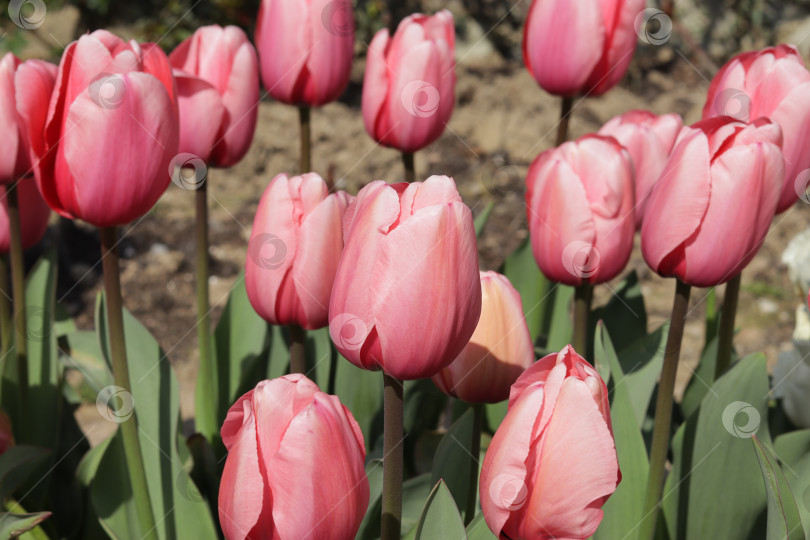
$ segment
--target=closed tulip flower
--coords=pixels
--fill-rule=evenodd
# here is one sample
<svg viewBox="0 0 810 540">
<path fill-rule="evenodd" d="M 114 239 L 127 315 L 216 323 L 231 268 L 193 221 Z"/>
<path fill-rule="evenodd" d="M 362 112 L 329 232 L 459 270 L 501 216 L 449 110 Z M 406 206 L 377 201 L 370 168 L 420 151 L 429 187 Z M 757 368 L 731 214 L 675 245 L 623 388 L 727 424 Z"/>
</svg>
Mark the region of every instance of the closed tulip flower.
<svg viewBox="0 0 810 540">
<path fill-rule="evenodd" d="M 593 535 L 604 516 L 601 507 L 615 490 L 621 479 L 612 431 L 607 387 L 595 369 L 569 346 L 559 353 L 547 356 L 533 364 L 513 385 L 509 399 L 508 413 L 491 441 L 482 466 L 479 488 L 482 510 L 487 524 L 496 537 L 517 540 L 545 538 L 583 539 Z"/>
<path fill-rule="evenodd" d="M 365 450 L 362 432 L 351 413 L 336 397 L 319 391 L 317 385 L 301 374 L 293 374 L 276 379 L 263 381 L 237 401 L 230 409 L 221 430 L 222 440 L 228 452 L 219 489 L 219 519 L 226 539 L 235 540 L 267 538 L 281 540 L 350 540 L 355 537 L 369 503 L 369 485 L 364 468 Z"/>
<path fill-rule="evenodd" d="M 267 187 L 258 206 L 249 243 L 245 279 L 248 296 L 256 312 L 270 323 L 281 325 L 295 324 L 307 329 L 317 329 L 327 325 L 329 300 L 344 242 L 342 225 L 344 213 L 352 198 L 344 192 L 330 194 L 326 183 L 315 172 L 289 178 L 286 174 L 277 175 Z"/>
<path fill-rule="evenodd" d="M 790 45 L 780 45 L 757 51 L 740 54 L 724 65 L 712 80 L 703 111 L 703 118 L 728 115 L 745 122 L 766 116 L 781 127 L 783 136 L 782 149 L 785 161 L 785 176 L 776 213 L 783 212 L 801 197 L 810 180 L 810 155 L 805 147 L 810 136 L 810 75 L 797 49 Z"/>
<path fill-rule="evenodd" d="M 63 54 L 48 111 L 41 109 L 46 90 L 41 71 L 34 68 L 19 71 L 15 81 L 18 98 L 18 110 L 25 121 L 33 154 L 34 172 L 40 190 L 50 207 L 64 217 L 83 220 L 100 228 L 126 224 L 148 212 L 165 190 L 170 180 L 167 170 L 178 146 L 178 123 L 174 81 L 166 55 L 154 44 L 127 43 L 107 31 L 98 30 L 70 44 Z"/>
<path fill-rule="evenodd" d="M 353 57 L 355 28 L 352 4 L 350 0 L 261 0 L 256 27 L 255 40 L 259 55 L 262 81 L 269 94 L 280 102 L 293 105 L 320 106 L 338 99 L 348 85 Z"/>
<path fill-rule="evenodd" d="M 675 144 L 679 132 L 682 126 L 682 118 L 676 114 L 666 114 L 659 116 L 644 110 L 634 110 L 613 118 L 599 130 L 599 134 L 614 137 L 629 153 L 633 161 L 635 174 L 635 224 L 637 230 L 641 228 L 648 195 L 653 186 L 660 178 L 661 173 Z"/>
<path fill-rule="evenodd" d="M 22 119 L 16 110 L 16 102 L 14 80 L 20 61 L 13 53 L 6 53 L 0 61 L 0 130 L 4 134 L 3 142 L 0 146 L 0 184 L 9 184 L 30 172 L 29 150 L 26 138 L 26 131 Z M 43 105 L 47 112 L 47 101 Z"/>
<path fill-rule="evenodd" d="M 466 345 L 475 330 L 481 311 L 481 294 L 476 241 L 471 211 L 461 200 L 453 180 L 445 176 L 432 176 L 424 182 L 389 185 L 382 181 L 375 181 L 364 187 L 347 210 L 344 222 L 345 247 L 337 272 L 329 309 L 329 328 L 333 342 L 344 357 L 362 369 L 379 370 L 399 379 L 416 379 L 430 377 L 451 363 Z"/>
<path fill-rule="evenodd" d="M 432 378 L 438 388 L 449 395 L 470 403 L 497 403 L 508 398 L 511 385 L 535 361 L 534 350 L 529 331 L 524 317 L 521 297 L 505 276 L 492 271 L 480 273 L 482 294 L 481 315 L 477 326 L 469 342 L 455 360 Z"/>
<path fill-rule="evenodd" d="M 651 192 L 641 233 L 642 253 L 648 265 L 661 276 L 678 278 L 688 285 L 703 287 L 720 285 L 740 273 L 756 254 L 768 230 L 777 206 L 784 176 L 784 163 L 780 147 L 782 138 L 779 126 L 763 118 L 747 125 L 727 116 L 708 119 L 684 128 L 659 181 Z"/>
<path fill-rule="evenodd" d="M 526 66 L 539 85 L 551 94 L 567 97 L 579 95 L 598 96 L 613 88 L 625 74 L 635 51 L 637 36 L 634 26 L 636 19 L 645 7 L 645 0 L 534 0 L 530 6 L 525 25 L 523 40 L 523 55 Z"/>
<path fill-rule="evenodd" d="M 392 39 L 387 29 L 378 31 L 369 46 L 363 87 L 362 110 L 366 130 L 374 140 L 385 146 L 392 147 L 407 153 L 412 153 L 430 144 L 440 136 L 454 109 L 455 69 L 455 33 L 453 17 L 449 11 L 443 10 L 431 16 L 416 13 L 401 21 Z"/>
<path fill-rule="evenodd" d="M 23 249 L 30 248 L 39 242 L 46 232 L 51 210 L 41 196 L 33 179 L 29 177 L 18 181 L 16 187 L 20 209 L 20 221 L 22 245 Z M 8 204 L 6 196 L 6 186 L 0 186 L 0 197 L 3 201 L 0 205 L 0 253 L 8 253 L 10 246 L 10 237 L 9 220 L 7 212 Z"/>
<path fill-rule="evenodd" d="M 180 117 L 180 137 L 179 152 L 194 154 L 208 164 L 217 167 L 229 167 L 237 163 L 247 153 L 253 138 L 258 115 L 259 87 L 258 61 L 255 50 L 245 34 L 240 28 L 233 26 L 223 28 L 217 25 L 201 27 L 173 51 L 168 59 L 175 69 Z"/>
<path fill-rule="evenodd" d="M 540 154 L 531 165 L 528 172 L 526 197 L 530 235 L 534 256 L 542 272 L 550 279 L 573 286 L 603 283 L 617 276 L 625 266 L 632 250 L 634 231 L 634 195 L 632 163 L 628 152 L 611 137 L 588 135 L 576 141 L 569 142 Z"/>
</svg>

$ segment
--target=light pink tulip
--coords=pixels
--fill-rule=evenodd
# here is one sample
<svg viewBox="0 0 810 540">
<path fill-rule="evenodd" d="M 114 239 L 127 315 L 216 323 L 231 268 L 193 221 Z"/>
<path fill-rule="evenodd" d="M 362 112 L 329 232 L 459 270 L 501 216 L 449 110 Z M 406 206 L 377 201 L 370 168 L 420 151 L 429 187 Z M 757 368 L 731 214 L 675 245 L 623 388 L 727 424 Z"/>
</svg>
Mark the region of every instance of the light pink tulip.
<svg viewBox="0 0 810 540">
<path fill-rule="evenodd" d="M 481 311 L 481 292 L 476 241 L 471 211 L 461 200 L 453 180 L 445 176 L 432 176 L 424 182 L 390 185 L 377 180 L 364 187 L 347 210 L 344 220 L 345 247 L 338 269 L 329 309 L 329 325 L 331 338 L 342 355 L 359 367 L 370 370 L 380 370 L 399 379 L 416 379 L 430 377 L 451 363 L 468 342 L 476 327 Z"/>
<path fill-rule="evenodd" d="M 568 346 L 559 353 L 544 357 L 529 368 L 512 387 L 507 415 L 493 437 L 483 463 L 479 485 L 481 505 L 487 525 L 497 537 L 518 540 L 562 538 L 583 539 L 593 534 L 602 520 L 602 506 L 615 490 L 621 478 L 612 432 L 607 387 L 595 369 Z"/>
<path fill-rule="evenodd" d="M 749 125 L 725 116 L 707 119 L 688 127 L 684 127 L 659 181 L 651 191 L 641 232 L 642 253 L 648 265 L 663 277 L 676 277 L 690 285 L 704 287 L 719 285 L 737 275 L 754 257 L 762 243 L 774 216 L 784 176 L 784 162 L 780 148 L 782 137 L 779 126 L 762 117 Z"/>
<path fill-rule="evenodd" d="M 533 344 L 524 316 L 521 298 L 506 276 L 491 271 L 480 273 L 482 294 L 481 317 L 469 342 L 455 360 L 431 379 L 444 393 L 470 403 L 497 403 L 508 398 L 511 385 L 535 360 Z"/>
<path fill-rule="evenodd" d="M 219 518 L 225 537 L 229 540 L 259 539 L 278 540 L 294 539 L 299 540 L 350 540 L 355 537 L 369 503 L 369 485 L 364 468 L 365 450 L 363 435 L 351 412 L 334 396 L 319 391 L 317 385 L 302 375 L 294 374 L 276 379 L 263 381 L 237 401 L 230 409 L 221 430 L 222 440 L 228 452 L 219 489 Z"/>
<path fill-rule="evenodd" d="M 255 217 L 247 255 L 245 281 L 249 299 L 257 313 L 270 323 L 281 325 L 295 324 L 307 329 L 317 329 L 327 325 L 329 300 L 344 242 L 342 226 L 343 216 L 353 197 L 342 191 L 330 194 L 326 183 L 315 172 L 299 176 L 278 175 L 270 183 L 263 194 Z"/>
<path fill-rule="evenodd" d="M 632 250 L 634 231 L 634 195 L 632 162 L 627 151 L 614 138 L 595 135 L 589 135 L 541 153 L 530 166 L 527 177 L 526 201 L 533 254 L 542 272 L 552 280 L 574 286 L 584 283 L 599 284 L 616 277 L 624 268 Z"/>
<path fill-rule="evenodd" d="M 20 210 L 20 219 L 22 246 L 24 250 L 40 242 L 46 231 L 51 210 L 42 198 L 33 179 L 29 177 L 18 181 L 16 185 Z M 2 202 L 0 206 L 0 253 L 8 253 L 10 245 L 9 221 L 7 212 L 8 204 L 6 192 L 7 186 L 0 185 L 0 198 Z"/>
<path fill-rule="evenodd" d="M 294 105 L 320 106 L 338 99 L 348 85 L 353 57 L 355 25 L 351 0 L 261 0 L 256 28 L 255 41 L 258 50 L 263 84 L 272 97 L 283 103 Z"/>
<path fill-rule="evenodd" d="M 455 31 L 453 17 L 449 11 L 443 10 L 432 16 L 414 14 L 401 21 L 392 39 L 387 29 L 379 30 L 369 46 L 363 87 L 362 110 L 366 130 L 374 140 L 385 146 L 396 148 L 403 152 L 415 152 L 439 138 L 451 116 L 454 107 L 456 78 L 454 53 L 455 49 Z"/>
<path fill-rule="evenodd" d="M 807 150 L 807 144 L 810 139 L 810 75 L 797 49 L 790 45 L 781 45 L 757 51 L 740 54 L 724 65 L 712 80 L 703 111 L 703 118 L 727 115 L 746 123 L 760 117 L 767 117 L 781 126 L 784 141 L 782 148 L 785 161 L 785 177 L 776 211 L 782 213 L 804 195 L 805 189 L 810 183 L 810 154 Z"/>
<path fill-rule="evenodd" d="M 525 65 L 541 87 L 551 94 L 572 97 L 576 95 L 599 96 L 614 87 L 624 75 L 633 57 L 638 37 L 633 26 L 645 6 L 645 0 L 534 0 L 530 6 L 525 25 L 523 41 L 523 54 Z"/>
<path fill-rule="evenodd" d="M 22 65 L 16 76 L 17 107 L 27 126 L 37 184 L 47 203 L 63 217 L 81 219 L 100 227 L 126 224 L 148 212 L 165 190 L 170 180 L 167 170 L 178 146 L 178 123 L 174 79 L 166 56 L 156 44 L 127 43 L 107 31 L 98 30 L 70 44 L 63 55 L 48 109 L 42 109 L 43 98 L 50 93 L 47 76 L 42 67 Z"/>
<path fill-rule="evenodd" d="M 15 75 L 20 64 L 19 59 L 12 53 L 6 53 L 0 61 L 0 130 L 3 134 L 3 141 L 0 145 L 0 184 L 8 184 L 14 182 L 30 172 L 31 165 L 25 127 L 22 119 L 16 110 L 16 100 L 14 83 Z M 42 106 L 47 110 L 47 100 Z"/>
<path fill-rule="evenodd" d="M 599 135 L 612 136 L 627 149 L 633 161 L 635 173 L 635 227 L 639 231 L 643 219 L 647 198 L 651 189 L 658 180 L 673 148 L 682 125 L 682 118 L 676 114 L 666 114 L 659 116 L 644 110 L 633 110 L 611 119 L 599 131 Z"/>
<path fill-rule="evenodd" d="M 253 139 L 258 113 L 259 91 L 258 61 L 255 50 L 242 30 L 234 25 L 223 28 L 217 25 L 200 27 L 173 51 L 168 60 L 175 69 L 180 117 L 180 137 L 179 152 L 194 154 L 208 164 L 217 167 L 230 167 L 237 163 L 247 152 Z"/>
</svg>

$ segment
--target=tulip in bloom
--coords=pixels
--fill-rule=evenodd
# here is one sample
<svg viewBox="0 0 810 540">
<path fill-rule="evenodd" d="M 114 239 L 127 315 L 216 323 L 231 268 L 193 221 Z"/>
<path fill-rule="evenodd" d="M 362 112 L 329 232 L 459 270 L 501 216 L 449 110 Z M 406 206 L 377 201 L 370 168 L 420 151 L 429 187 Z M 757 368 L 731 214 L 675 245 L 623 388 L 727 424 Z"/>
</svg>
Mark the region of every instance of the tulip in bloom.
<svg viewBox="0 0 810 540">
<path fill-rule="evenodd" d="M 659 116 L 644 110 L 633 110 L 611 119 L 599 131 L 599 135 L 612 136 L 627 149 L 633 161 L 635 174 L 635 228 L 640 229 L 649 192 L 658 180 L 672 150 L 682 126 L 682 118 L 676 114 L 666 114 Z"/>
<path fill-rule="evenodd" d="M 276 379 L 263 381 L 237 401 L 230 409 L 221 430 L 222 439 L 228 451 L 219 490 L 219 518 L 225 537 L 229 540 L 257 539 L 262 538 L 282 540 L 350 540 L 355 537 L 369 503 L 369 484 L 364 470 L 365 450 L 362 432 L 350 412 L 336 397 L 319 391 L 317 385 L 301 374 L 293 374 Z"/>
<path fill-rule="evenodd" d="M 107 31 L 98 30 L 70 44 L 63 54 L 52 96 L 41 68 L 21 66 L 16 77 L 17 108 L 26 123 L 37 184 L 47 203 L 62 216 L 86 221 L 101 228 L 126 224 L 148 212 L 165 190 L 170 179 L 166 172 L 178 146 L 178 123 L 174 81 L 166 55 L 154 44 L 127 43 Z M 50 106 L 42 109 L 49 96 Z"/>
<path fill-rule="evenodd" d="M 477 248 L 471 211 L 461 200 L 453 180 L 445 176 L 432 176 L 424 182 L 390 185 L 377 180 L 364 187 L 347 210 L 344 222 L 345 247 L 337 272 L 329 309 L 329 325 L 331 338 L 342 355 L 360 368 L 379 370 L 399 379 L 416 379 L 430 377 L 451 363 L 467 344 L 474 331 L 481 312 L 481 287 L 479 279 Z"/>
<path fill-rule="evenodd" d="M 447 394 L 470 403 L 497 403 L 508 398 L 511 385 L 535 361 L 534 350 L 529 331 L 524 317 L 521 298 L 506 276 L 491 271 L 480 273 L 482 293 L 481 318 L 469 342 L 455 360 L 432 378 L 437 387 Z"/>
<path fill-rule="evenodd" d="M 760 117 L 767 117 L 780 125 L 784 139 L 782 149 L 785 161 L 785 176 L 776 213 L 783 212 L 802 196 L 810 178 L 810 155 L 806 148 L 810 133 L 810 75 L 797 49 L 790 45 L 780 45 L 757 51 L 740 54 L 724 65 L 712 80 L 703 111 L 703 118 L 727 115 L 746 123 Z"/>
<path fill-rule="evenodd" d="M 534 256 L 542 272 L 550 279 L 573 286 L 603 283 L 617 276 L 626 265 L 632 249 L 634 232 L 634 201 L 633 166 L 628 152 L 614 138 L 595 135 L 588 135 L 576 141 L 569 142 L 539 154 L 528 170 L 526 196 L 529 228 Z"/>
<path fill-rule="evenodd" d="M 193 154 L 213 167 L 229 167 L 237 163 L 247 152 L 252 141 L 257 120 L 259 99 L 258 62 L 255 50 L 242 30 L 234 25 L 223 28 L 217 25 L 199 28 L 173 51 L 168 59 L 175 69 L 180 117 L 180 152 Z"/>
<path fill-rule="evenodd" d="M 753 258 L 764 240 L 777 206 L 784 176 L 784 162 L 780 148 L 782 136 L 779 126 L 763 117 L 748 125 L 725 116 L 707 119 L 684 128 L 659 181 L 651 192 L 641 232 L 642 253 L 648 265 L 663 277 L 675 277 L 692 286 L 705 287 L 719 285 L 737 275 Z"/>
<path fill-rule="evenodd" d="M 534 0 L 530 7 L 525 26 L 523 41 L 523 54 L 525 65 L 541 87 L 551 94 L 569 97 L 578 95 L 599 96 L 614 87 L 625 74 L 635 51 L 637 36 L 634 27 L 635 21 L 645 7 L 645 0 Z"/>
<path fill-rule="evenodd" d="M 453 17 L 449 11 L 443 10 L 433 15 L 414 14 L 401 21 L 392 39 L 387 29 L 379 30 L 369 46 L 363 86 L 362 110 L 366 131 L 380 144 L 410 153 L 429 145 L 439 137 L 450 118 L 454 107 L 455 71 L 455 33 Z"/>
<path fill-rule="evenodd" d="M 272 97 L 283 103 L 294 105 L 319 106 L 337 100 L 348 85 L 353 57 L 355 27 L 351 0 L 262 0 L 257 20 L 255 40 L 259 55 L 262 80 L 265 87 Z"/>
<path fill-rule="evenodd" d="M 46 232 L 51 211 L 40 194 L 33 179 L 29 177 L 17 182 L 16 188 L 20 210 L 20 219 L 22 247 L 26 249 L 38 243 Z M 8 204 L 6 196 L 6 186 L 0 186 L 0 198 L 2 202 L 0 206 L 0 253 L 8 253 L 10 246 L 10 236 L 9 221 L 7 212 Z"/>
<path fill-rule="evenodd" d="M 14 80 L 20 61 L 13 53 L 7 53 L 0 61 L 0 130 L 3 134 L 3 142 L 0 146 L 0 184 L 10 184 L 30 172 L 31 163 L 29 157 L 29 150 L 26 138 L 26 131 L 21 116 L 17 113 Z M 47 101 L 42 105 L 47 113 Z"/>
<path fill-rule="evenodd" d="M 603 516 L 602 506 L 615 490 L 621 479 L 612 431 L 607 388 L 597 371 L 568 345 L 561 352 L 544 357 L 525 371 L 512 387 L 507 415 L 493 437 L 483 463 L 479 485 L 483 513 L 488 526 L 497 537 L 517 540 L 562 538 L 583 540 L 595 532 Z"/>
<path fill-rule="evenodd" d="M 295 324 L 307 329 L 322 328 L 328 324 L 328 309 L 330 297 L 344 242 L 342 225 L 344 213 L 353 197 L 344 192 L 330 193 L 326 184 L 315 172 L 289 178 L 284 174 L 277 175 L 270 183 L 262 196 L 254 221 L 248 252 L 245 280 L 248 296 L 256 312 L 269 322 L 279 325 Z"/>
</svg>

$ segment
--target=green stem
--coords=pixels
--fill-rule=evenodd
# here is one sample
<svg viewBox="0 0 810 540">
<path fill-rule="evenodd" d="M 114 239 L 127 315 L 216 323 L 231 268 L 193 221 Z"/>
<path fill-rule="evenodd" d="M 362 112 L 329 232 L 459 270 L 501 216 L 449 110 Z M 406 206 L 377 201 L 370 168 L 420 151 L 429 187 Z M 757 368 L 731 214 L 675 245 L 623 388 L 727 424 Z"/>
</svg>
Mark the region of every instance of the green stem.
<svg viewBox="0 0 810 540">
<path fill-rule="evenodd" d="M 654 425 L 648 480 L 642 521 L 640 527 L 639 540 L 653 539 L 664 485 L 665 467 L 669 444 L 674 388 L 691 287 L 677 279 L 676 288 L 663 366 L 660 379 L 655 410 Z"/>
<path fill-rule="evenodd" d="M 338 362 L 338 356 L 337 349 L 330 343 L 330 355 L 329 374 L 329 378 L 327 390 L 327 393 L 331 395 L 335 395 L 336 391 L 337 376 Z"/>
<path fill-rule="evenodd" d="M 730 364 L 733 345 L 734 329 L 741 281 L 741 272 L 726 283 L 724 298 L 718 333 L 718 345 L 714 379 L 717 379 L 727 370 Z"/>
<path fill-rule="evenodd" d="M 466 507 L 466 511 L 464 521 L 466 527 L 475 517 L 477 506 L 478 478 L 480 443 L 483 423 L 484 405 L 480 403 L 472 404 L 473 414 L 473 422 L 472 437 L 470 451 L 472 458 L 470 462 L 469 478 L 470 480 L 468 488 Z"/>
<path fill-rule="evenodd" d="M 567 141 L 569 121 L 573 104 L 573 97 L 563 97 L 561 100 L 561 109 L 556 141 L 556 146 L 559 146 Z"/>
<path fill-rule="evenodd" d="M 215 378 L 212 354 L 212 341 L 210 316 L 208 227 L 207 178 L 195 178 L 196 191 L 195 196 L 196 209 L 195 232 L 195 249 L 197 326 L 199 357 L 199 367 L 197 376 L 195 396 L 195 429 L 211 443 L 218 434 L 218 425 L 215 407 L 216 400 L 211 397 L 215 395 Z M 204 167 L 194 171 L 195 174 L 208 174 Z"/>
<path fill-rule="evenodd" d="M 705 345 L 707 345 L 717 336 L 718 326 L 718 316 L 716 290 L 716 287 L 711 287 L 708 292 L 706 298 L 706 313 L 705 336 Z"/>
<path fill-rule="evenodd" d="M 27 321 L 25 291 L 25 278 L 21 231 L 20 212 L 17 188 L 17 183 L 13 183 L 7 187 L 8 213 L 10 236 L 10 255 L 14 313 L 15 345 L 18 367 L 18 383 L 20 399 L 23 405 L 22 414 L 26 409 L 29 380 L 28 375 L 27 344 Z"/>
<path fill-rule="evenodd" d="M 123 310 L 120 281 L 119 258 L 117 248 L 117 230 L 113 227 L 100 228 L 104 283 L 106 298 L 110 350 L 112 358 L 114 384 L 127 392 L 131 393 L 123 320 Z M 138 433 L 136 412 L 133 408 L 132 414 L 120 424 L 128 473 L 136 508 L 138 523 L 142 539 L 157 539 L 154 517 L 152 511 Z"/>
<path fill-rule="evenodd" d="M 297 373 L 306 374 L 306 350 L 305 346 L 306 340 L 306 331 L 301 327 L 297 325 L 291 325 L 288 327 L 290 339 L 290 373 Z"/>
<path fill-rule="evenodd" d="M 573 345 L 574 349 L 581 355 L 588 358 L 588 325 L 593 292 L 593 286 L 584 282 L 575 288 L 574 322 Z"/>
<path fill-rule="evenodd" d="M 382 503 L 381 540 L 400 540 L 401 532 L 403 467 L 403 388 L 402 381 L 383 373 L 384 385 L 384 430 Z"/>
<path fill-rule="evenodd" d="M 0 358 L 4 359 L 11 346 L 12 340 L 13 326 L 11 312 L 11 292 L 9 286 L 9 276 L 8 261 L 5 255 L 0 255 L 0 339 L 1 343 L 0 348 Z"/>
<path fill-rule="evenodd" d="M 415 171 L 415 158 L 414 153 L 402 152 L 402 158 L 403 164 L 405 171 L 405 181 L 409 183 L 414 182 L 416 178 Z"/>
<path fill-rule="evenodd" d="M 311 137 L 310 108 L 307 106 L 299 106 L 300 138 L 300 169 L 299 174 L 303 174 L 311 172 Z"/>
</svg>

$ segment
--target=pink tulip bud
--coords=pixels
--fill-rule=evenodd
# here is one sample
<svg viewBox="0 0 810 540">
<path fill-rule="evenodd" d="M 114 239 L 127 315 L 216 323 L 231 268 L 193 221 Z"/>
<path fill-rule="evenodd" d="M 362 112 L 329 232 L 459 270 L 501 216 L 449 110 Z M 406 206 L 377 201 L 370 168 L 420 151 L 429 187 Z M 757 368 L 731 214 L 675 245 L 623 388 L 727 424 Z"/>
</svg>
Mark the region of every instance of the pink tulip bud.
<svg viewBox="0 0 810 540">
<path fill-rule="evenodd" d="M 385 146 L 396 148 L 403 152 L 415 152 L 439 138 L 454 109 L 455 69 L 455 33 L 453 17 L 449 11 L 443 10 L 432 16 L 414 14 L 401 21 L 392 39 L 387 29 L 378 31 L 369 46 L 363 88 L 362 109 L 366 130 L 374 140 Z"/>
<path fill-rule="evenodd" d="M 19 59 L 12 53 L 6 53 L 0 61 L 0 130 L 3 134 L 3 141 L 0 145 L 0 184 L 10 184 L 30 172 L 31 165 L 25 127 L 23 121 L 16 109 L 16 100 L 14 84 L 15 75 L 20 64 Z M 47 100 L 42 105 L 47 112 Z"/>
<path fill-rule="evenodd" d="M 20 211 L 22 245 L 23 249 L 29 248 L 40 242 L 46 231 L 51 211 L 40 194 L 33 178 L 28 177 L 17 181 L 16 188 Z M 2 202 L 0 206 L 0 253 L 8 253 L 10 246 L 10 238 L 9 221 L 7 212 L 8 206 L 6 186 L 0 185 L 0 198 Z"/>
<path fill-rule="evenodd" d="M 492 271 L 480 273 L 482 293 L 481 316 L 477 326 L 469 342 L 455 360 L 432 378 L 438 388 L 449 395 L 470 403 L 497 403 L 508 398 L 511 385 L 535 360 L 533 345 L 524 316 L 521 297 L 505 276 Z"/>
<path fill-rule="evenodd" d="M 602 519 L 602 506 L 615 490 L 621 479 L 612 431 L 607 388 L 600 375 L 568 345 L 559 353 L 546 356 L 527 369 L 512 387 L 507 415 L 493 437 L 483 463 L 479 485 L 481 505 L 487 525 L 497 537 L 518 540 L 545 538 L 583 539 L 593 535 Z"/>
<path fill-rule="evenodd" d="M 481 287 L 479 279 L 477 248 L 471 210 L 462 202 L 452 178 L 434 175 L 424 182 L 390 185 L 377 180 L 364 187 L 347 210 L 344 222 L 345 247 L 337 272 L 329 309 L 329 325 L 331 338 L 343 356 L 359 367 L 370 370 L 380 370 L 399 379 L 416 379 L 430 377 L 451 363 L 466 345 L 474 331 L 481 312 Z"/>
<path fill-rule="evenodd" d="M 643 15 L 645 0 L 533 0 L 525 24 L 523 43 L 523 54 L 525 65 L 541 87 L 551 94 L 570 97 L 577 95 L 599 96 L 614 87 L 624 75 L 634 55 L 637 39 L 635 29 L 636 19 Z"/>
<path fill-rule="evenodd" d="M 633 161 L 635 173 L 635 224 L 636 230 L 640 229 L 649 192 L 658 180 L 672 150 L 682 125 L 682 118 L 674 113 L 658 116 L 646 110 L 634 110 L 613 118 L 599 130 L 599 135 L 612 136 L 627 149 Z"/>
<path fill-rule="evenodd" d="M 170 180 L 167 170 L 178 146 L 178 123 L 174 79 L 166 56 L 156 44 L 127 43 L 107 31 L 98 30 L 70 44 L 63 54 L 49 107 L 43 108 L 45 97 L 51 95 L 45 69 L 27 63 L 19 68 L 15 81 L 18 111 L 26 122 L 37 184 L 47 203 L 63 217 L 81 219 L 100 227 L 124 225 L 148 212 L 165 190 Z"/>
<path fill-rule="evenodd" d="M 634 194 L 632 162 L 627 151 L 614 138 L 595 135 L 588 135 L 576 141 L 569 142 L 539 154 L 528 170 L 526 196 L 529 228 L 534 256 L 542 272 L 552 280 L 574 286 L 584 283 L 596 284 L 608 281 L 620 273 L 629 259 L 633 244 L 634 228 Z"/>
<path fill-rule="evenodd" d="M 217 25 L 198 28 L 193 35 L 181 43 L 168 58 L 175 69 L 180 117 L 180 137 L 179 152 L 193 154 L 211 166 L 220 167 L 229 167 L 237 163 L 247 152 L 253 139 L 258 113 L 259 91 L 258 61 L 255 50 L 242 30 L 234 25 L 223 28 Z"/>
<path fill-rule="evenodd" d="M 785 176 L 776 212 L 782 213 L 800 198 L 806 198 L 805 191 L 810 183 L 810 154 L 807 150 L 807 142 L 810 137 L 810 75 L 797 49 L 790 45 L 781 45 L 757 51 L 740 54 L 724 65 L 711 81 L 702 117 L 730 116 L 742 122 L 749 122 L 760 117 L 767 117 L 781 127 L 784 140 L 782 148 L 785 162 Z"/>
<path fill-rule="evenodd" d="M 345 192 L 329 193 L 326 183 L 315 172 L 289 178 L 284 174 L 277 175 L 266 188 L 258 207 L 248 248 L 245 279 L 248 296 L 256 312 L 270 323 L 281 325 L 295 324 L 308 329 L 317 329 L 327 325 L 329 301 L 344 242 L 342 225 L 344 213 L 353 198 Z"/>
<path fill-rule="evenodd" d="M 272 97 L 284 103 L 294 105 L 320 106 L 338 99 L 348 85 L 353 57 L 355 29 L 352 2 L 348 0 L 261 0 L 256 28 L 255 41 L 259 54 L 262 80 L 265 87 Z"/>
<path fill-rule="evenodd" d="M 350 540 L 355 537 L 368 506 L 370 491 L 364 468 L 365 450 L 363 435 L 351 412 L 334 396 L 319 391 L 317 385 L 301 374 L 294 374 L 271 380 L 264 380 L 237 401 L 230 409 L 221 430 L 222 440 L 228 451 L 219 490 L 219 518 L 225 537 L 229 540 L 259 539 Z"/>
</svg>

